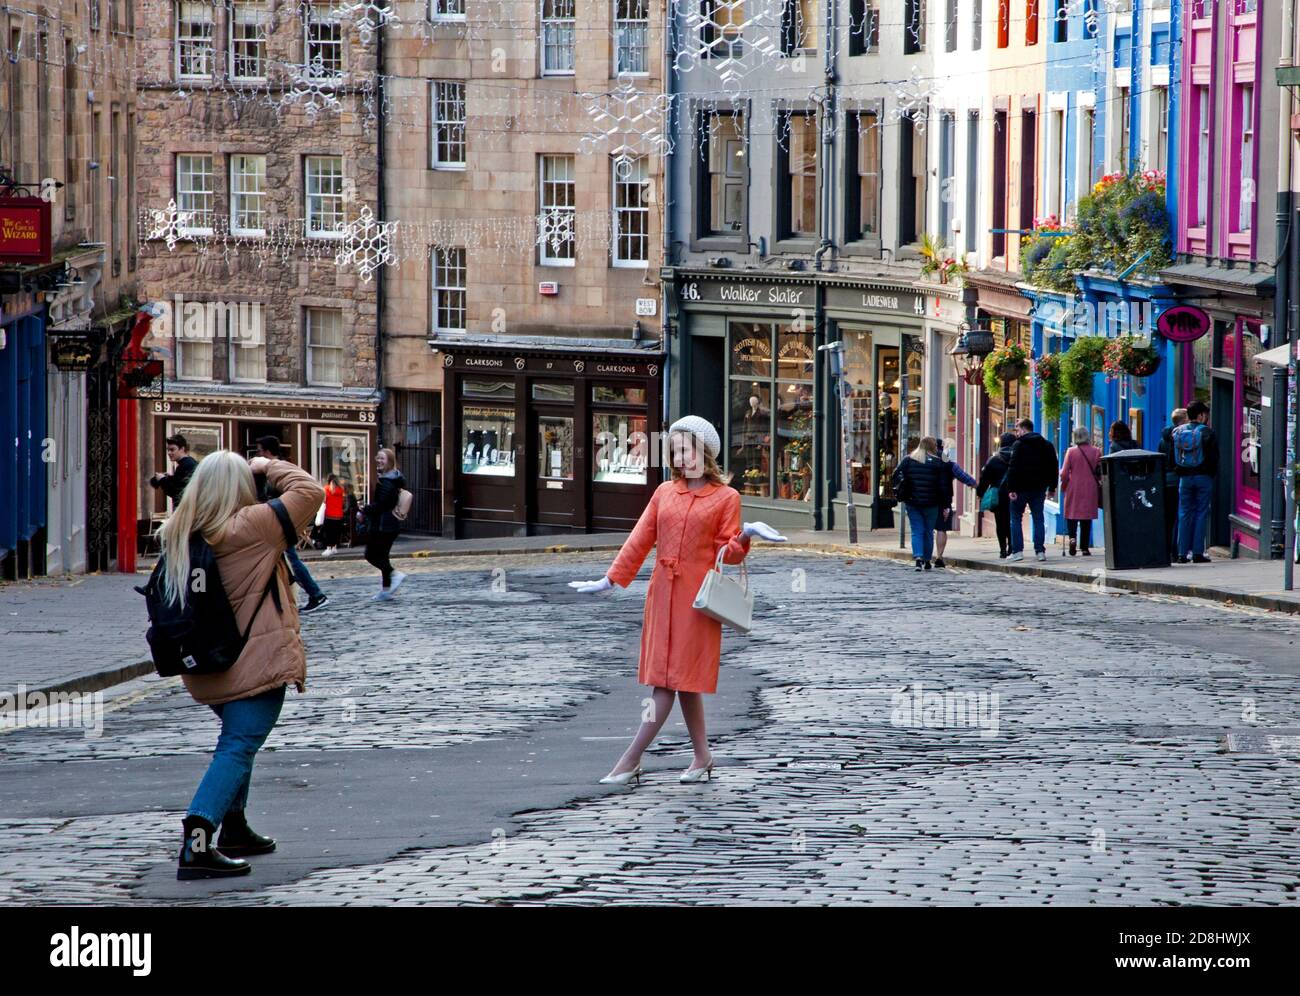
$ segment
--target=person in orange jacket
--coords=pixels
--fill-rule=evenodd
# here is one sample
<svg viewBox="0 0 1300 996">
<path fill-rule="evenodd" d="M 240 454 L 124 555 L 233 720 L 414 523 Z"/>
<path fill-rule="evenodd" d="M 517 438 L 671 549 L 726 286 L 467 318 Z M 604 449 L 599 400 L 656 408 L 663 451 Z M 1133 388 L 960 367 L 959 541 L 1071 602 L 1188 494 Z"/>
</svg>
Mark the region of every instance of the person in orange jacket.
<svg viewBox="0 0 1300 996">
<path fill-rule="evenodd" d="M 640 758 L 669 716 L 677 698 L 695 750 L 692 764 L 679 778 L 684 783 L 708 779 L 715 764 L 707 740 L 702 695 L 716 692 L 720 659 L 721 623 L 694 608 L 694 599 L 721 550 L 726 563 L 739 564 L 748 552 L 752 535 L 780 543 L 786 538 L 762 522 L 741 524 L 741 498 L 716 464 L 721 442 L 715 428 L 703 418 L 688 415 L 669 426 L 672 478 L 659 486 L 605 577 L 593 582 L 571 582 L 569 586 L 588 594 L 629 586 L 652 548 L 657 552 L 647 594 L 638 673 L 639 682 L 653 687 L 654 714 L 644 720 L 627 751 L 601 783 L 623 785 L 641 778 Z"/>
</svg>

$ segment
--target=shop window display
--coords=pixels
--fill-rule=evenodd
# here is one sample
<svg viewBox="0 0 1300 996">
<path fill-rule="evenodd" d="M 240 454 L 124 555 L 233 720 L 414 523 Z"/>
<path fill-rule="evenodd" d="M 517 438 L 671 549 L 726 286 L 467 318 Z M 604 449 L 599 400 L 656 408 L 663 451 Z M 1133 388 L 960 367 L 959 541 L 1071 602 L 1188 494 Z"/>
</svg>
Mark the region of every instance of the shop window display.
<svg viewBox="0 0 1300 996">
<path fill-rule="evenodd" d="M 849 457 L 852 491 L 857 494 L 870 495 L 872 486 L 872 469 L 871 446 L 873 429 L 872 380 L 872 335 L 869 331 L 847 330 L 842 334 L 846 345 L 845 358 L 845 374 L 848 382 L 852 415 L 849 430 Z"/>
<path fill-rule="evenodd" d="M 597 384 L 592 387 L 592 401 L 599 404 L 623 404 L 645 406 L 647 395 L 645 388 L 619 385 L 605 385 Z"/>
<path fill-rule="evenodd" d="M 649 449 L 647 416 L 597 413 L 593 415 L 593 434 L 594 458 L 592 464 L 592 478 L 594 482 L 642 485 L 646 484 Z"/>
<path fill-rule="evenodd" d="M 206 455 L 222 448 L 223 444 L 222 427 L 218 425 L 210 425 L 168 421 L 166 429 L 167 435 L 179 434 L 185 437 L 188 445 L 187 451 L 195 460 L 201 462 Z M 169 472 L 175 469 L 169 467 Z"/>
<path fill-rule="evenodd" d="M 539 478 L 551 480 L 573 480 L 573 419 L 566 417 L 543 416 L 538 418 L 539 446 Z"/>
<path fill-rule="evenodd" d="M 370 459 L 367 434 L 361 433 L 351 433 L 313 430 L 314 473 L 317 480 L 323 484 L 331 474 L 336 475 L 347 496 L 359 504 L 368 500 L 368 470 L 370 466 Z"/>
<path fill-rule="evenodd" d="M 513 409 L 474 406 L 466 404 L 462 412 L 462 472 L 466 474 L 509 477 L 514 477 L 514 449 L 515 417 Z"/>
<path fill-rule="evenodd" d="M 812 395 L 815 352 L 812 333 L 805 326 L 764 323 L 736 323 L 731 326 L 729 402 L 729 470 L 743 494 L 792 500 L 810 500 L 812 473 L 813 400 Z"/>
</svg>

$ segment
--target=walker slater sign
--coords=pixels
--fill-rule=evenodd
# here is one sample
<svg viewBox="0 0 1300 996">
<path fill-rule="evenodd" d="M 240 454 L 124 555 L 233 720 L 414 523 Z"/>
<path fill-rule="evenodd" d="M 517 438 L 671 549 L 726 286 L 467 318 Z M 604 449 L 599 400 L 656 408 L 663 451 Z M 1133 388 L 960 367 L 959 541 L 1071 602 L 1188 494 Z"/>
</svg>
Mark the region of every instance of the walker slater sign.
<svg viewBox="0 0 1300 996">
<path fill-rule="evenodd" d="M 810 309 L 815 306 L 815 287 L 809 284 L 796 285 L 702 280 L 686 280 L 680 286 L 680 299 L 687 304 L 702 303 L 751 305 L 765 307 L 803 308 Z"/>
</svg>

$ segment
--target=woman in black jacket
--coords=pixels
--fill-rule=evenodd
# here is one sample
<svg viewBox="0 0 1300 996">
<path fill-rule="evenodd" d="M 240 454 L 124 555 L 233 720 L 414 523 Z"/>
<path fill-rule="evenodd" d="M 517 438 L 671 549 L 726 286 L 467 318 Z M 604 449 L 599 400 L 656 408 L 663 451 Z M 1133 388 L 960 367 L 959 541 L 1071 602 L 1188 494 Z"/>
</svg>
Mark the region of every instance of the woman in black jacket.
<svg viewBox="0 0 1300 996">
<path fill-rule="evenodd" d="M 1115 420 L 1109 428 L 1109 435 L 1112 453 L 1125 450 L 1140 449 L 1139 445 L 1133 438 L 1129 425 L 1121 420 Z"/>
<path fill-rule="evenodd" d="M 893 476 L 894 493 L 905 504 L 911 531 L 911 545 L 917 571 L 931 570 L 934 542 L 934 532 L 941 509 L 947 507 L 952 486 L 952 467 L 938 456 L 938 442 L 932 437 L 924 437 L 916 448 L 903 459 Z"/>
<path fill-rule="evenodd" d="M 371 598 L 376 601 L 389 601 L 406 578 L 405 574 L 394 569 L 389 556 L 392 546 L 401 530 L 401 522 L 394 515 L 401 491 L 406 487 L 405 479 L 398 468 L 395 454 L 392 449 L 384 448 L 377 451 L 376 468 L 379 474 L 373 500 L 358 511 L 358 517 L 366 522 L 365 560 L 381 571 L 382 590 Z"/>
<path fill-rule="evenodd" d="M 1017 439 L 1013 433 L 1003 433 L 999 439 L 1000 449 L 986 463 L 981 472 L 977 487 L 977 497 L 982 499 L 990 487 L 998 488 L 998 498 L 993 510 L 997 538 L 1000 550 L 999 558 L 1004 559 L 1008 556 L 1010 545 L 1010 500 L 1006 489 L 1000 487 L 1009 465 L 1011 449 Z"/>
</svg>

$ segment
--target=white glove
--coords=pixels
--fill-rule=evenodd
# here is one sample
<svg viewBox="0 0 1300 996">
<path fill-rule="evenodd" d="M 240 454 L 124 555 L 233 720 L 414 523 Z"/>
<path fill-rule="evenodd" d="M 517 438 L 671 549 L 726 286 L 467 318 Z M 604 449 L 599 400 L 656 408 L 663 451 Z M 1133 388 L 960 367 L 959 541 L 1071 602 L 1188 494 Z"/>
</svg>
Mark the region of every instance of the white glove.
<svg viewBox="0 0 1300 996">
<path fill-rule="evenodd" d="M 613 585 L 609 578 L 606 576 L 597 581 L 587 582 L 570 582 L 568 586 L 584 594 L 601 593 L 606 591 L 613 587 Z"/>
<path fill-rule="evenodd" d="M 787 538 L 765 523 L 761 522 L 743 523 L 742 534 L 747 537 L 757 536 L 771 542 L 786 542 Z"/>
</svg>

